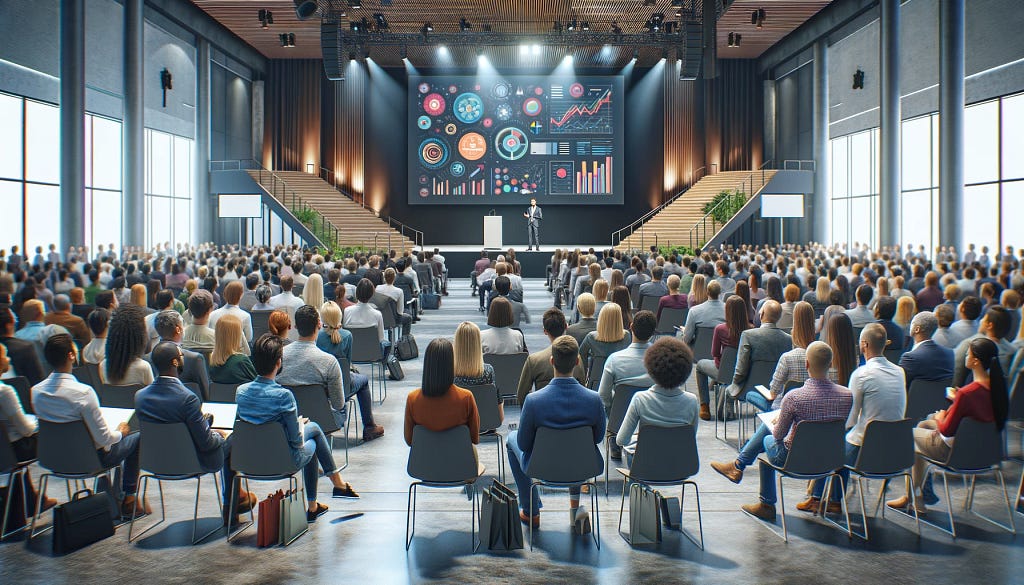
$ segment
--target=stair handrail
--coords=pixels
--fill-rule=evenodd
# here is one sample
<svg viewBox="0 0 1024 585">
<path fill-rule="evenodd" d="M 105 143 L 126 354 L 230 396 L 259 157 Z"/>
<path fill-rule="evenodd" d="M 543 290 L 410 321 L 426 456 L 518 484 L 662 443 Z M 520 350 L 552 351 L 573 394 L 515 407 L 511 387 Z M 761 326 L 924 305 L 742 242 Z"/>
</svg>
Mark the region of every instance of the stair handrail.
<svg viewBox="0 0 1024 585">
<path fill-rule="evenodd" d="M 722 205 L 726 204 L 728 200 L 722 200 L 712 208 L 688 230 L 687 237 L 690 248 L 696 251 L 702 248 L 708 240 L 708 224 L 710 218 L 711 234 L 717 233 L 719 226 L 714 214 Z M 739 185 L 732 190 L 741 192 L 744 196 L 744 202 L 747 202 L 766 185 L 766 165 L 772 161 L 767 161 L 756 170 L 747 175 Z"/>
<path fill-rule="evenodd" d="M 643 224 L 649 219 L 680 197 L 697 183 L 702 178 L 707 174 L 707 166 L 702 166 L 691 171 L 690 176 L 690 181 L 680 190 L 674 195 L 660 205 L 629 224 L 617 230 L 611 234 L 611 245 L 613 248 L 625 239 L 621 234 L 629 229 L 629 233 L 625 237 L 631 236 L 636 230 L 638 225 L 641 229 L 641 248 L 644 248 L 644 235 Z"/>
<path fill-rule="evenodd" d="M 374 213 L 380 218 L 388 222 L 388 226 L 400 232 L 403 237 L 407 237 L 413 242 L 414 246 L 422 250 L 423 244 L 423 232 L 405 224 L 389 215 L 381 216 L 380 210 L 376 210 L 366 204 L 364 195 L 358 202 L 353 194 L 345 190 L 342 186 L 338 184 L 336 171 L 319 165 L 318 176 L 333 187 L 339 192 L 358 204 L 362 207 Z M 389 250 L 391 249 L 389 239 Z M 312 162 L 307 167 L 312 166 Z"/>
<path fill-rule="evenodd" d="M 265 168 L 260 162 L 253 159 L 237 159 L 233 160 L 210 161 L 209 166 L 211 172 L 217 170 L 254 170 L 258 171 L 257 183 L 273 197 L 279 201 L 301 222 L 309 226 L 314 235 L 320 239 L 322 244 L 331 249 L 339 247 L 341 230 L 334 225 L 329 219 L 315 208 L 307 203 L 280 177 L 273 171 Z M 311 225 L 303 221 L 295 214 L 301 210 L 304 214 L 311 213 L 315 216 Z M 270 177 L 270 189 L 264 182 L 264 174 Z M 278 185 L 281 187 L 279 196 Z"/>
</svg>

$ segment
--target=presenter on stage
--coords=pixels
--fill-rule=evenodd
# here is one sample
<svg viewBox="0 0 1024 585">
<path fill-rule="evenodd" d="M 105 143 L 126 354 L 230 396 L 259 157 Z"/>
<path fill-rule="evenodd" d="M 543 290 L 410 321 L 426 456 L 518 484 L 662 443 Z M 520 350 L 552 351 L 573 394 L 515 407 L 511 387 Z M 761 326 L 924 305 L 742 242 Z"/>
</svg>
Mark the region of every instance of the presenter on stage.
<svg viewBox="0 0 1024 585">
<path fill-rule="evenodd" d="M 523 217 L 528 219 L 528 234 L 529 244 L 527 250 L 529 251 L 534 245 L 539 252 L 539 241 L 540 223 L 543 218 L 543 214 L 541 208 L 537 205 L 535 197 L 530 199 L 530 207 L 524 212 Z"/>
</svg>

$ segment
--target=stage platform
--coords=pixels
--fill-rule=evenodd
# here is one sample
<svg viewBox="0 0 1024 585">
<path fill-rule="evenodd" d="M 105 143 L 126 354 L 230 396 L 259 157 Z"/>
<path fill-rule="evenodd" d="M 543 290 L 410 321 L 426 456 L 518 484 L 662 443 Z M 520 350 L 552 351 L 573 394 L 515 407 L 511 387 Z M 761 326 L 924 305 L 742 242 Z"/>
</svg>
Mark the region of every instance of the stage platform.
<svg viewBox="0 0 1024 585">
<path fill-rule="evenodd" d="M 509 247 L 515 250 L 516 260 L 520 263 L 523 277 L 536 278 L 542 278 L 546 276 L 546 268 L 549 264 L 553 253 L 555 249 L 574 249 L 578 247 L 583 251 L 592 247 L 597 251 L 604 250 L 610 246 L 606 244 L 581 245 L 571 244 L 557 245 L 542 245 L 540 251 L 526 251 L 525 246 L 507 246 L 501 249 L 487 249 L 489 258 L 494 259 L 500 254 L 505 254 Z M 468 277 L 477 259 L 479 259 L 482 246 L 460 245 L 444 245 L 436 244 L 423 246 L 425 250 L 432 250 L 436 247 L 445 258 L 445 262 L 448 268 L 450 278 L 461 278 Z"/>
</svg>

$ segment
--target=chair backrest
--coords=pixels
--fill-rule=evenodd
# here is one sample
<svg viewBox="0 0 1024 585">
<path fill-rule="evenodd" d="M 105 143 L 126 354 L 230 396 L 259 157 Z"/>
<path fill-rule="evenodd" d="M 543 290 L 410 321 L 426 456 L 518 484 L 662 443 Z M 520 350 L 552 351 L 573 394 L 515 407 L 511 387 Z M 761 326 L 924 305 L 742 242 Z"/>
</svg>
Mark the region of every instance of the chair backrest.
<svg viewBox="0 0 1024 585">
<path fill-rule="evenodd" d="M 185 476 L 203 473 L 192 438 L 185 423 L 158 423 L 141 420 L 140 452 L 140 468 L 157 475 L 174 476 Z"/>
<path fill-rule="evenodd" d="M 883 351 L 884 357 L 889 361 L 894 364 L 898 364 L 904 351 L 902 347 L 887 346 Z"/>
<path fill-rule="evenodd" d="M 1003 439 L 994 422 L 984 423 L 972 418 L 964 418 L 959 424 L 947 462 L 948 466 L 955 469 L 968 470 L 986 469 L 1001 462 L 1003 453 Z"/>
<path fill-rule="evenodd" d="M 791 448 L 788 453 L 784 468 L 787 472 L 799 475 L 814 475 L 823 474 L 844 467 L 845 457 L 845 420 L 833 421 L 802 421 L 797 425 Z"/>
<path fill-rule="evenodd" d="M 417 424 L 413 431 L 413 438 L 407 465 L 408 476 L 427 482 L 452 483 L 475 479 L 479 474 L 479 466 L 476 450 L 472 444 L 468 427 L 462 425 L 440 432 L 431 431 Z"/>
<path fill-rule="evenodd" d="M 728 384 L 732 382 L 734 376 L 736 364 L 738 356 L 738 348 L 729 346 L 723 346 L 722 355 L 716 380 L 720 384 Z"/>
<path fill-rule="evenodd" d="M 84 363 L 83 364 L 72 369 L 72 375 L 80 382 L 95 387 L 100 384 L 98 364 Z"/>
<path fill-rule="evenodd" d="M 97 474 L 103 471 L 93 440 L 84 422 L 80 420 L 67 423 L 55 423 L 39 419 L 39 428 L 37 448 L 37 454 L 40 466 L 60 475 L 86 475 Z"/>
<path fill-rule="evenodd" d="M 130 385 L 117 385 L 101 384 L 96 387 L 96 391 L 101 405 L 105 407 L 125 408 L 134 409 L 134 396 L 143 386 L 138 384 Z"/>
<path fill-rule="evenodd" d="M 200 400 L 201 402 L 205 401 L 201 391 L 199 384 L 196 382 L 183 382 L 184 386 L 194 393 Z"/>
<path fill-rule="evenodd" d="M 656 314 L 660 299 L 660 296 L 649 295 L 643 295 L 640 297 L 639 310 L 648 310 Z"/>
<path fill-rule="evenodd" d="M 269 332 L 269 318 L 273 310 L 252 310 L 250 313 L 253 332 L 253 340 L 257 339 L 264 334 Z"/>
<path fill-rule="evenodd" d="M 695 339 L 693 345 L 693 353 L 695 362 L 701 359 L 711 359 L 712 355 L 711 350 L 714 327 L 697 327 L 695 333 Z"/>
<path fill-rule="evenodd" d="M 592 390 L 596 390 L 599 388 L 602 375 L 608 356 L 592 356 L 590 359 L 590 364 L 587 370 L 587 382 L 586 386 Z"/>
<path fill-rule="evenodd" d="M 276 421 L 260 424 L 255 424 L 236 419 L 233 426 L 231 462 L 231 468 L 246 475 L 271 477 L 292 475 L 298 470 L 289 448 L 283 425 Z"/>
<path fill-rule="evenodd" d="M 639 300 L 639 290 L 642 283 L 636 282 L 628 287 L 632 307 L 638 306 Z"/>
<path fill-rule="evenodd" d="M 377 330 L 375 326 L 370 327 L 356 328 L 347 330 L 352 334 L 352 361 L 355 363 L 370 363 L 382 361 L 382 353 Z"/>
<path fill-rule="evenodd" d="M 383 321 L 384 327 L 387 330 L 395 329 L 398 326 L 395 319 L 395 308 L 396 304 L 393 299 L 389 299 L 388 303 L 386 303 L 384 307 L 378 307 L 378 309 L 381 313 Z"/>
<path fill-rule="evenodd" d="M 676 325 L 680 327 L 684 325 L 689 308 L 663 308 L 656 327 L 656 333 L 661 334 L 674 334 Z"/>
<path fill-rule="evenodd" d="M 619 384 L 614 387 L 612 402 L 608 416 L 607 432 L 617 432 L 626 414 L 629 404 L 636 393 L 647 389 L 647 387 L 624 385 Z"/>
<path fill-rule="evenodd" d="M 932 413 L 947 408 L 949 403 L 946 397 L 946 388 L 952 384 L 952 379 L 933 381 L 915 379 L 910 384 L 905 412 L 905 417 L 919 422 Z"/>
<path fill-rule="evenodd" d="M 321 427 L 324 434 L 330 434 L 340 430 L 340 426 L 337 424 L 325 387 L 321 385 L 296 385 L 292 386 L 286 386 L 294 395 L 297 405 L 299 415 L 307 418 Z"/>
<path fill-rule="evenodd" d="M 1024 370 L 1017 375 L 1010 397 L 1008 416 L 1008 420 L 1019 421 L 1024 419 Z"/>
<path fill-rule="evenodd" d="M 885 475 L 895 473 L 908 469 L 913 465 L 915 456 L 913 432 L 915 421 L 909 418 L 896 421 L 887 421 L 875 420 L 868 423 L 855 467 L 858 471 L 867 474 Z"/>
<path fill-rule="evenodd" d="M 555 429 L 547 427 L 538 427 L 536 434 L 533 449 L 526 473 L 529 477 L 553 483 L 582 483 L 603 473 L 603 461 L 594 442 L 593 428 L 588 426 L 565 429 Z"/>
<path fill-rule="evenodd" d="M 529 354 L 525 352 L 511 354 L 483 354 L 484 362 L 490 364 L 494 371 L 494 381 L 501 396 L 516 395 L 519 381 Z"/>
<path fill-rule="evenodd" d="M 14 451 L 12 443 L 5 439 L 8 437 L 6 425 L 0 421 L 0 474 L 6 474 L 13 470 L 18 465 L 18 459 Z"/>
<path fill-rule="evenodd" d="M 682 481 L 696 474 L 699 470 L 699 458 L 694 425 L 660 426 L 641 424 L 639 432 L 637 446 L 630 470 L 630 475 L 636 479 L 654 482 L 667 482 Z"/>
<path fill-rule="evenodd" d="M 230 384 L 211 382 L 210 385 L 210 395 L 209 402 L 228 403 L 235 403 L 235 397 L 238 386 L 238 384 Z"/>
<path fill-rule="evenodd" d="M 1 381 L 12 387 L 16 393 L 24 411 L 29 414 L 34 414 L 31 402 L 31 386 L 27 378 L 23 376 L 18 376 Z"/>
<path fill-rule="evenodd" d="M 484 384 L 464 387 L 473 394 L 479 415 L 481 431 L 488 431 L 496 429 L 501 426 L 503 422 L 497 388 L 495 384 Z"/>
<path fill-rule="evenodd" d="M 750 364 L 750 368 L 744 382 L 743 392 L 753 390 L 756 385 L 762 384 L 767 386 L 771 381 L 779 359 L 769 361 L 767 360 L 755 360 Z"/>
</svg>

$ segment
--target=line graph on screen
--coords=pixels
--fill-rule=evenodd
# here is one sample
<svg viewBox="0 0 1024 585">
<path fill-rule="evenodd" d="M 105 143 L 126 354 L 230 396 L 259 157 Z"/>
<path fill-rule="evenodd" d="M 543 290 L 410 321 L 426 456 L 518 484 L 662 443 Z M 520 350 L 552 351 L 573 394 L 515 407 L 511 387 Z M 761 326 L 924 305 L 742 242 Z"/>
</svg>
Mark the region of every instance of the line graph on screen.
<svg viewBox="0 0 1024 585">
<path fill-rule="evenodd" d="M 562 93 L 561 97 L 551 97 L 550 108 L 549 133 L 554 134 L 576 134 L 607 135 L 613 133 L 613 118 L 611 110 L 612 90 L 611 86 L 591 85 L 584 89 L 570 88 L 569 96 Z"/>
</svg>

